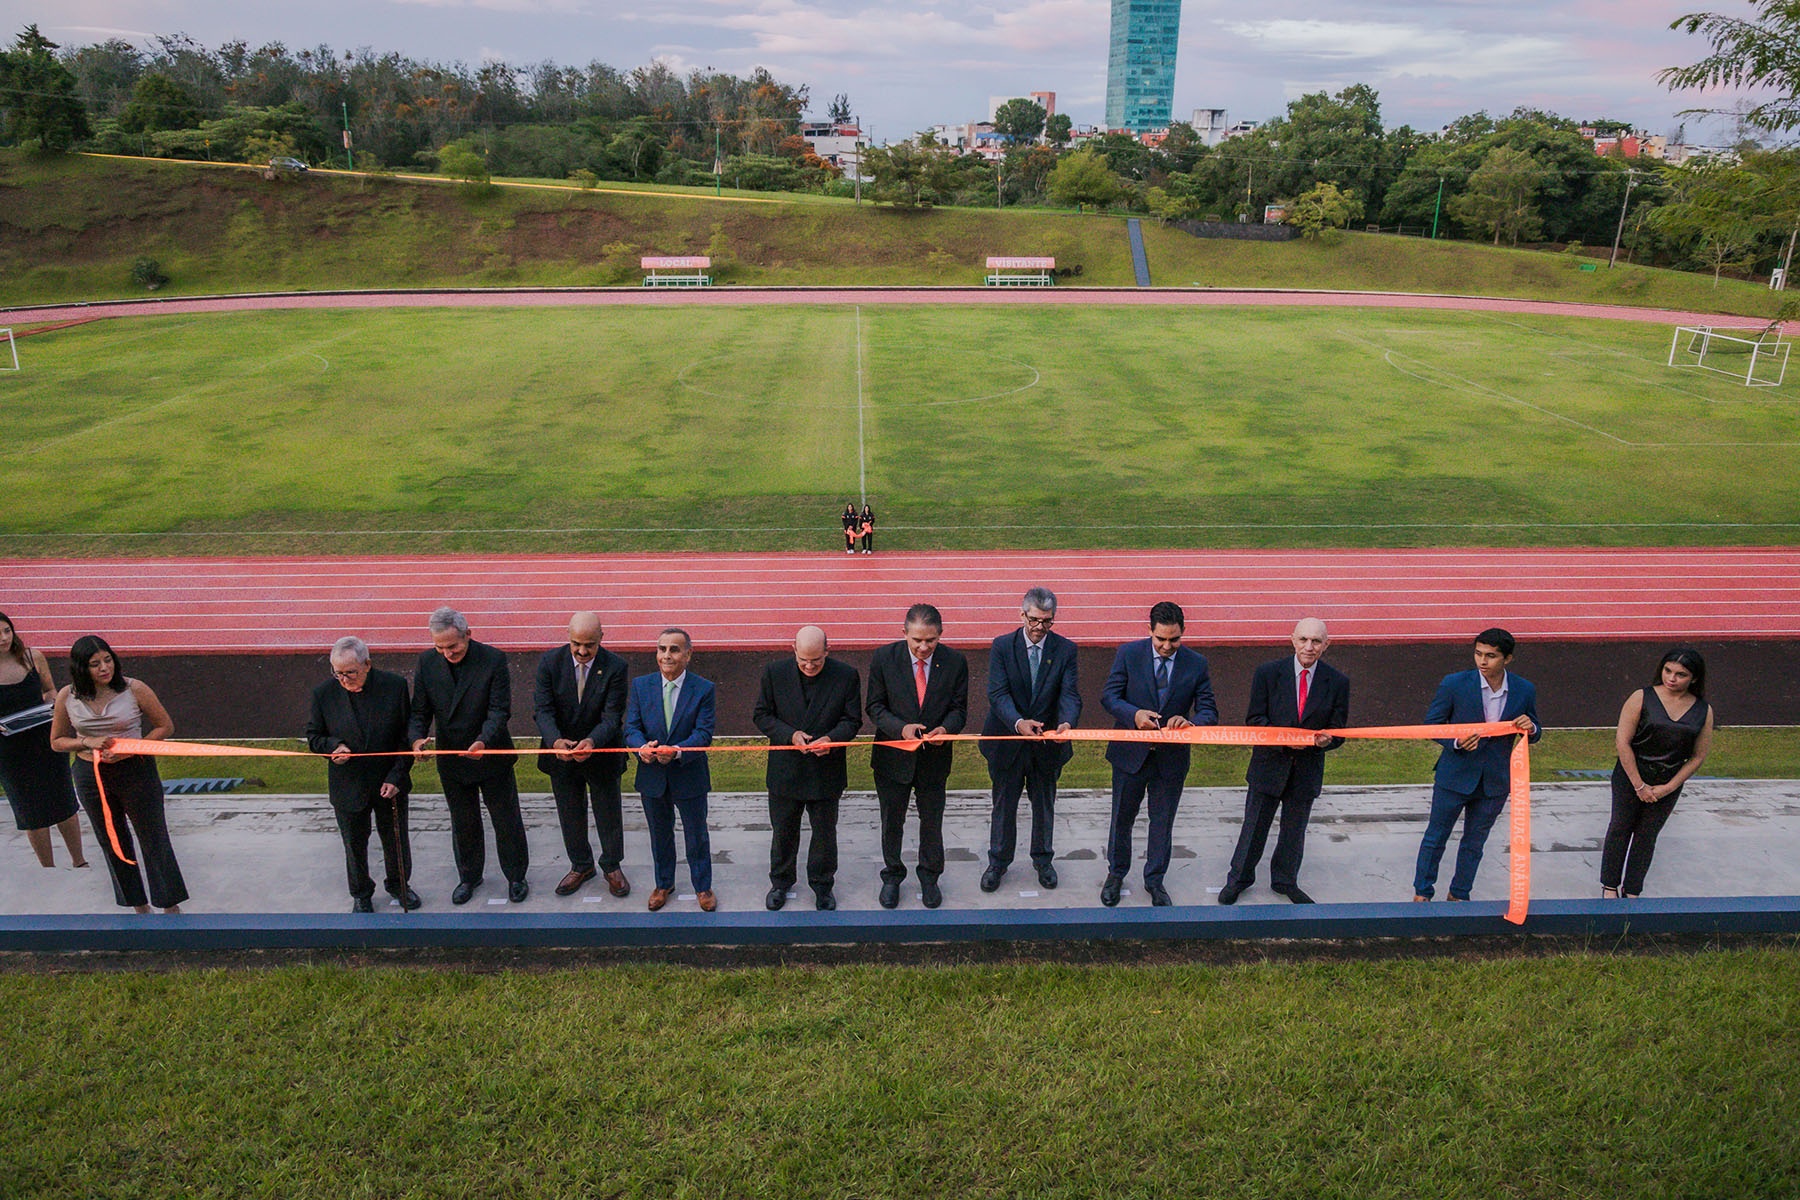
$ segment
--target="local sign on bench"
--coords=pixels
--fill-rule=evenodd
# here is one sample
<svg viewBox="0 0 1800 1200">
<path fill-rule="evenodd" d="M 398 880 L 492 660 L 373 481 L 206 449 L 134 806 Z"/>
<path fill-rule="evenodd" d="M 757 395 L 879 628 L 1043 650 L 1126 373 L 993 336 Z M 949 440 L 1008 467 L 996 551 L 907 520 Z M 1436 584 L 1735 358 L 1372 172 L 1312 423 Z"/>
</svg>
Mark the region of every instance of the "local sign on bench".
<svg viewBox="0 0 1800 1200">
<path fill-rule="evenodd" d="M 711 282 L 710 276 L 704 273 L 711 265 L 710 256 L 645 256 L 640 259 L 640 266 L 651 273 L 644 280 L 644 286 L 708 286 Z M 679 272 L 675 274 L 658 274 L 658 272 Z"/>
<path fill-rule="evenodd" d="M 1054 257 L 1016 256 L 989 256 L 986 260 L 986 266 L 989 272 L 985 281 L 987 286 L 1048 286 L 1054 283 L 1052 273 L 1055 267 Z"/>
</svg>

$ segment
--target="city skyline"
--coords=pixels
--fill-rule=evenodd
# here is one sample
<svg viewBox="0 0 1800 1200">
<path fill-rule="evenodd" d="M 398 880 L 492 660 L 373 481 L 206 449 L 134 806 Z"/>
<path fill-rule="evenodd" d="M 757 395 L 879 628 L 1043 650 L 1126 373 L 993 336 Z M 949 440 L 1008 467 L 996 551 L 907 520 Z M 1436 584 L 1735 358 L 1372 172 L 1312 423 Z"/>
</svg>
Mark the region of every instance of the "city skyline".
<svg viewBox="0 0 1800 1200">
<path fill-rule="evenodd" d="M 988 95 L 1053 90 L 1078 126 L 1104 123 L 1111 0 L 1018 0 L 968 4 L 954 14 L 915 0 L 893 0 L 882 6 L 813 0 L 668 0 L 651 8 L 602 0 L 323 0 L 306 7 L 251 8 L 218 0 L 64 0 L 56 7 L 0 0 L 8 35 L 35 21 L 51 39 L 71 46 L 118 36 L 144 47 L 154 35 L 186 34 L 211 47 L 229 40 L 396 52 L 423 59 L 527 65 L 549 59 L 577 67 L 595 59 L 625 70 L 659 59 L 678 72 L 709 68 L 742 74 L 759 65 L 812 91 L 811 116 L 822 117 L 834 93 L 848 93 L 854 111 L 879 141 L 902 139 L 935 123 L 980 119 Z M 1684 107 L 1726 107 L 1734 97 L 1670 93 L 1655 80 L 1657 70 L 1700 58 L 1706 44 L 1667 28 L 1672 19 L 1699 6 L 1692 0 L 1523 0 L 1508 6 L 1377 0 L 1346 16 L 1319 17 L 1317 5 L 1274 0 L 1251 11 L 1216 0 L 1185 0 L 1172 116 L 1184 120 L 1193 108 L 1225 108 L 1236 118 L 1268 119 L 1301 94 L 1366 82 L 1381 95 L 1385 123 L 1430 130 L 1467 113 L 1536 106 L 1574 119 L 1621 118 L 1658 133 L 1674 128 Z"/>
</svg>

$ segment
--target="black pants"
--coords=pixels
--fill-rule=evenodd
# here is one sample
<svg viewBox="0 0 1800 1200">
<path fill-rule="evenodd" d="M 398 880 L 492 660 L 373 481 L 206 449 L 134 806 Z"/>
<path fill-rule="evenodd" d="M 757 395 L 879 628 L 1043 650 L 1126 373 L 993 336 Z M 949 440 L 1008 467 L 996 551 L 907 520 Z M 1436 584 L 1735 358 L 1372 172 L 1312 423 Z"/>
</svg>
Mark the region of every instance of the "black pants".
<svg viewBox="0 0 1800 1200">
<path fill-rule="evenodd" d="M 992 813 L 990 823 L 989 866 L 1004 870 L 1013 862 L 1016 851 L 1019 800 L 1022 792 L 1028 795 L 1032 820 L 1030 856 L 1035 867 L 1040 870 L 1051 865 L 1054 859 L 1053 844 L 1054 805 L 1060 768 L 1039 769 L 1021 763 L 1002 774 L 991 767 L 992 795 Z"/>
<path fill-rule="evenodd" d="M 1612 794 L 1611 820 L 1604 839 L 1601 864 L 1601 882 L 1603 887 L 1618 889 L 1626 895 L 1640 895 L 1653 857 L 1658 836 L 1679 798 L 1679 789 L 1655 803 L 1645 803 L 1638 798 L 1621 766 L 1616 766 L 1611 778 Z"/>
<path fill-rule="evenodd" d="M 619 870 L 623 856 L 622 793 L 619 776 L 598 780 L 576 771 L 551 775 L 552 788 L 570 869 L 580 871 L 593 870 L 597 862 L 587 832 L 587 818 L 591 800 L 595 830 L 600 842 L 599 870 L 604 874 Z"/>
<path fill-rule="evenodd" d="M 97 835 L 112 880 L 116 903 L 127 908 L 148 905 L 166 909 L 190 898 L 174 854 L 166 822 L 164 791 L 154 759 L 146 756 L 134 756 L 101 766 L 112 827 L 126 856 L 136 863 L 127 862 L 114 852 L 91 763 L 77 758 L 72 765 L 77 794 Z"/>
<path fill-rule="evenodd" d="M 807 882 L 816 893 L 833 888 L 838 864 L 837 826 L 840 797 L 807 801 L 796 797 L 770 792 L 769 800 L 772 835 L 770 882 L 775 887 L 790 888 L 796 880 L 802 814 L 810 824 L 811 834 L 807 857 Z"/>
<path fill-rule="evenodd" d="M 874 541 L 874 530 L 861 534 L 861 550 L 872 553 Z"/>
<path fill-rule="evenodd" d="M 385 873 L 384 888 L 390 895 L 400 896 L 412 870 L 408 824 L 408 797 L 403 794 L 393 800 L 375 799 L 360 811 L 350 812 L 334 806 L 334 813 L 345 851 L 349 892 L 354 898 L 365 899 L 374 896 L 374 883 L 368 868 L 368 846 L 372 826 L 379 836 Z"/>
<path fill-rule="evenodd" d="M 881 841 L 884 864 L 881 877 L 884 883 L 897 883 L 905 879 L 907 870 L 901 859 L 903 833 L 909 806 L 915 797 L 919 818 L 919 845 L 917 871 L 920 880 L 935 880 L 941 876 L 944 866 L 944 850 L 942 828 L 946 802 L 945 782 L 925 785 L 903 784 L 876 777 L 881 827 Z"/>
<path fill-rule="evenodd" d="M 1109 874 L 1122 877 L 1128 873 L 1132 858 L 1133 832 L 1137 815 L 1147 795 L 1149 803 L 1148 830 L 1143 878 L 1146 886 L 1160 884 L 1165 876 L 1172 856 L 1172 830 L 1181 795 L 1184 779 L 1168 779 L 1147 771 L 1131 775 L 1115 768 L 1113 773 L 1112 814 L 1107 851 Z"/>
<path fill-rule="evenodd" d="M 1270 862 L 1272 887 L 1279 892 L 1298 887 L 1298 875 L 1303 857 L 1306 828 L 1315 796 L 1300 795 L 1290 791 L 1280 794 L 1263 793 L 1252 789 L 1247 792 L 1244 819 L 1226 880 L 1226 886 L 1243 889 L 1253 885 L 1270 829 L 1279 809 L 1280 825 L 1277 843 Z"/>
<path fill-rule="evenodd" d="M 478 783 L 442 782 L 451 818 L 454 859 L 460 881 L 474 885 L 483 878 L 486 859 L 485 842 L 481 819 L 481 807 L 484 802 L 494 827 L 496 851 L 504 877 L 510 882 L 523 881 L 528 865 L 528 849 L 514 772 L 509 768 L 505 773 L 484 779 Z"/>
</svg>

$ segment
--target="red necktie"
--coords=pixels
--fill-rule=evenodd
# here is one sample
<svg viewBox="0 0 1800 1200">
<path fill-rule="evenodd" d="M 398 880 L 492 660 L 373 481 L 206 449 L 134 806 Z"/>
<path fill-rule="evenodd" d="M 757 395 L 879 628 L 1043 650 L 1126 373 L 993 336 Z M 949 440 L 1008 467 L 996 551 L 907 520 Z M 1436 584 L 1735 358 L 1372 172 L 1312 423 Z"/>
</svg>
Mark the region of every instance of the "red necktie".
<svg viewBox="0 0 1800 1200">
<path fill-rule="evenodd" d="M 1308 694 L 1308 676 L 1311 668 L 1303 668 L 1299 676 L 1297 694 L 1297 716 L 1303 716 Z"/>
<path fill-rule="evenodd" d="M 922 717 L 927 685 L 927 668 L 925 660 L 915 660 L 915 677 L 917 697 Z"/>
</svg>

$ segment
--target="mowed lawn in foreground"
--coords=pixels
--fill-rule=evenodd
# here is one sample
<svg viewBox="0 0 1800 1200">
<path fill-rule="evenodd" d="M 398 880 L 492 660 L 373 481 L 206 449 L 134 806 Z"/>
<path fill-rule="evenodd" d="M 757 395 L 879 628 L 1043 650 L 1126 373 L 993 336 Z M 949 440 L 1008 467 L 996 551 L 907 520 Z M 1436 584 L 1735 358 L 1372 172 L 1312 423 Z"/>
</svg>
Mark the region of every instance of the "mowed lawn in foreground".
<svg viewBox="0 0 1800 1200">
<path fill-rule="evenodd" d="M 274 312 L 104 321 L 24 340 L 25 371 L 0 381 L 11 433 L 0 453 L 4 548 L 16 552 L 788 549 L 829 547 L 837 508 L 866 481 L 888 548 L 1543 544 L 1785 543 L 1800 532 L 1800 491 L 1788 485 L 1800 434 L 1796 389 L 1749 390 L 1724 377 L 1666 369 L 1667 328 L 1618 322 L 1355 309 L 796 307 Z"/>
<path fill-rule="evenodd" d="M 0 1160 L 7 1196 L 168 1197 L 213 1196 L 1025 1197 L 1781 1197 L 1800 1189 L 1800 949 L 1784 946 L 1680 956 L 1188 966 L 839 967 L 707 971 L 625 966 L 536 973 L 323 968 L 0 977 L 0 1012 L 11 1062 L 0 1083 L 9 1126 Z"/>
</svg>

